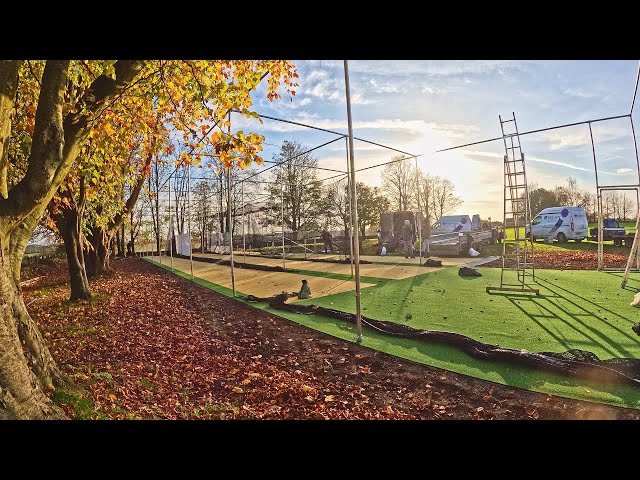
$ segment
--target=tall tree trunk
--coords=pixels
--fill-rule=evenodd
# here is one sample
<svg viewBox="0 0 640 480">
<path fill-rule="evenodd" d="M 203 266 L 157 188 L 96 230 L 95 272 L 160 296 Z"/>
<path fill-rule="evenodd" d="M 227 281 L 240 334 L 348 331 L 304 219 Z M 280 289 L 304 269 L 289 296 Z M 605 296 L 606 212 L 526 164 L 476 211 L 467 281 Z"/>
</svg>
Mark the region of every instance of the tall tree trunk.
<svg viewBox="0 0 640 480">
<path fill-rule="evenodd" d="M 134 212 L 132 209 L 130 212 L 130 250 L 128 247 L 128 255 L 135 256 L 135 232 L 136 226 L 134 222 Z"/>
<path fill-rule="evenodd" d="M 123 221 L 123 223 L 120 231 L 117 235 L 118 256 L 122 258 L 126 257 L 125 240 L 125 226 Z"/>
<path fill-rule="evenodd" d="M 47 373 L 46 362 L 56 366 L 35 325 L 31 319 L 23 302 L 19 283 L 14 274 L 14 265 L 21 263 L 21 256 L 11 255 L 7 246 L 9 239 L 5 237 L 2 242 L 2 257 L 0 261 L 0 337 L 0 357 L 2 361 L 0 372 L 0 420 L 27 418 L 32 419 L 55 418 L 65 418 L 64 413 L 52 404 L 42 390 L 53 387 L 53 380 Z"/>
<path fill-rule="evenodd" d="M 75 208 L 65 208 L 60 214 L 52 215 L 54 221 L 63 240 L 68 264 L 71 288 L 70 300 L 72 301 L 91 298 L 91 294 L 85 266 L 84 254 L 82 246 L 81 227 L 81 216 Z"/>
<path fill-rule="evenodd" d="M 111 239 L 112 239 L 102 227 L 93 227 L 89 239 L 92 248 L 88 252 L 86 265 L 87 269 L 87 273 L 89 277 L 95 277 L 109 271 L 110 267 Z"/>
<path fill-rule="evenodd" d="M 83 299 L 89 299 L 91 295 L 84 261 L 82 229 L 83 216 L 86 200 L 86 193 L 84 177 L 80 177 L 79 192 L 77 203 L 73 198 L 71 192 L 67 192 L 68 204 L 56 206 L 51 202 L 48 207 L 49 215 L 54 222 L 63 240 L 68 264 L 71 290 L 70 297 L 71 301 Z"/>
</svg>

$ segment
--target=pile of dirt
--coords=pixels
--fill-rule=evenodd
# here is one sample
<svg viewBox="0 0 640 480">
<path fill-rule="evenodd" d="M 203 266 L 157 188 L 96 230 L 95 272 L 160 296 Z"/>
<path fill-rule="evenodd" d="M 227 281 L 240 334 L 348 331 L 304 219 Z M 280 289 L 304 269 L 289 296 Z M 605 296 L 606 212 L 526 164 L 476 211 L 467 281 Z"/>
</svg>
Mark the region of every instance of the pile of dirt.
<svg viewBox="0 0 640 480">
<path fill-rule="evenodd" d="M 482 274 L 477 270 L 473 268 L 463 266 L 459 269 L 458 274 L 459 276 L 464 277 L 482 276 Z"/>
<path fill-rule="evenodd" d="M 423 264 L 423 266 L 428 267 L 442 267 L 442 261 L 440 260 L 436 260 L 429 258 Z"/>
</svg>

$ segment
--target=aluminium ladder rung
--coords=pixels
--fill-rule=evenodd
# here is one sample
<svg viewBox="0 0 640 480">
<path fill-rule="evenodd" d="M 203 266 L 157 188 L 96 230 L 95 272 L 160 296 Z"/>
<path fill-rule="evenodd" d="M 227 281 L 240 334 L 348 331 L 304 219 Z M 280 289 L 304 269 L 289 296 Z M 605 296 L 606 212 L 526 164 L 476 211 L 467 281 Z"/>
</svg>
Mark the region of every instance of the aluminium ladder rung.
<svg viewBox="0 0 640 480">
<path fill-rule="evenodd" d="M 512 119 L 506 120 L 501 120 L 501 123 L 505 124 L 504 123 L 512 122 L 514 121 L 513 117 Z"/>
</svg>

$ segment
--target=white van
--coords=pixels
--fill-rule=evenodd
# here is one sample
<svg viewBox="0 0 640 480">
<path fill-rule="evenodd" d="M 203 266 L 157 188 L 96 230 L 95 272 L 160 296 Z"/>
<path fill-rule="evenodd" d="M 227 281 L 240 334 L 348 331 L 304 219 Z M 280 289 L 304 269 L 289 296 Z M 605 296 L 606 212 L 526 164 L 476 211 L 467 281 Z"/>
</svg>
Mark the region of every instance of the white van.
<svg viewBox="0 0 640 480">
<path fill-rule="evenodd" d="M 440 217 L 437 222 L 432 225 L 432 233 L 471 232 L 473 225 L 469 215 L 450 215 Z"/>
<path fill-rule="evenodd" d="M 588 223 L 585 208 L 577 206 L 563 206 L 559 207 L 552 207 L 543 209 L 532 221 L 532 229 L 533 239 L 552 237 L 563 243 L 569 240 L 580 242 L 588 236 Z M 530 228 L 528 224 L 525 228 L 525 235 L 529 236 Z"/>
</svg>

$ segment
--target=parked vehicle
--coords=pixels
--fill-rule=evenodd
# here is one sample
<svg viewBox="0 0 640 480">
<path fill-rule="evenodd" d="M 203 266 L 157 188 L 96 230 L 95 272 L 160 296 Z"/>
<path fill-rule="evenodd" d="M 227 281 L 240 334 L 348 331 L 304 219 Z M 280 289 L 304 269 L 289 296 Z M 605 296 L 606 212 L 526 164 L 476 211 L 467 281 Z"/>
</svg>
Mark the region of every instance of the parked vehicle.
<svg viewBox="0 0 640 480">
<path fill-rule="evenodd" d="M 623 236 L 627 233 L 625 227 L 621 227 L 617 219 L 609 218 L 604 218 L 603 221 L 603 236 L 608 237 L 619 236 Z M 590 229 L 590 236 L 597 237 L 598 233 L 597 227 L 595 227 Z"/>
<path fill-rule="evenodd" d="M 428 242 L 428 246 L 430 254 L 438 256 L 467 255 L 471 248 L 477 251 L 481 251 L 482 246 L 494 242 L 491 228 L 483 229 L 480 223 L 480 216 L 476 214 L 471 217 L 468 215 L 454 215 L 442 216 L 431 226 L 431 236 Z"/>
<path fill-rule="evenodd" d="M 525 225 L 525 235 L 529 236 L 531 231 L 534 241 L 538 238 L 553 238 L 562 243 L 572 240 L 579 242 L 588 237 L 588 223 L 585 208 L 577 206 L 558 206 L 543 209 L 532 221 L 531 225 Z"/>
<path fill-rule="evenodd" d="M 634 233 L 628 233 L 624 227 L 621 227 L 617 219 L 609 218 L 605 218 L 603 221 L 603 241 L 613 241 L 614 246 L 619 246 L 626 245 L 630 246 L 633 242 L 634 237 Z M 589 233 L 592 240 L 597 241 L 598 239 L 598 228 L 596 227 L 590 229 Z"/>
<path fill-rule="evenodd" d="M 441 217 L 432 225 L 431 230 L 432 234 L 459 232 L 470 232 L 479 228 L 472 223 L 470 216 L 468 215 L 450 215 Z"/>
</svg>

